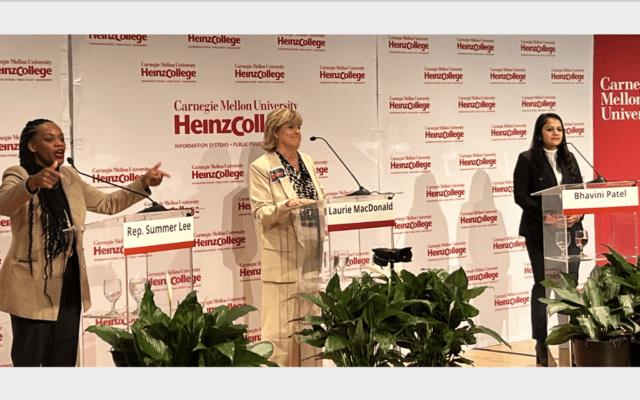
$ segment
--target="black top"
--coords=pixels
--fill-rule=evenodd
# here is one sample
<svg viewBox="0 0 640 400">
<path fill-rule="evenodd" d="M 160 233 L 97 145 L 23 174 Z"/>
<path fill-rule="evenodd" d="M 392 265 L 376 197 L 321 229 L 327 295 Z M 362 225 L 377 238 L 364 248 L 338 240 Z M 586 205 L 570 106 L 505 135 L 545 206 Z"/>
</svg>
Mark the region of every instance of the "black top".
<svg viewBox="0 0 640 400">
<path fill-rule="evenodd" d="M 298 198 L 302 198 L 318 200 L 318 198 L 316 190 L 310 175 L 299 153 L 298 156 L 298 171 L 289 163 L 283 155 L 276 151 L 276 153 L 279 157 L 285 169 L 287 175 L 289 176 Z"/>
<path fill-rule="evenodd" d="M 562 182 L 557 182 L 556 177 L 546 156 L 542 153 L 541 162 L 541 167 L 537 166 L 533 158 L 533 149 L 520 153 L 514 171 L 513 180 L 515 201 L 521 207 L 523 211 L 519 227 L 519 234 L 529 239 L 542 240 L 542 201 L 541 196 L 531 196 L 532 193 L 562 184 L 579 183 L 583 182 L 577 161 L 570 153 L 569 162 L 576 173 L 570 174 L 569 167 L 558 161 L 562 174 Z M 571 232 L 582 228 L 581 221 L 570 227 Z"/>
</svg>

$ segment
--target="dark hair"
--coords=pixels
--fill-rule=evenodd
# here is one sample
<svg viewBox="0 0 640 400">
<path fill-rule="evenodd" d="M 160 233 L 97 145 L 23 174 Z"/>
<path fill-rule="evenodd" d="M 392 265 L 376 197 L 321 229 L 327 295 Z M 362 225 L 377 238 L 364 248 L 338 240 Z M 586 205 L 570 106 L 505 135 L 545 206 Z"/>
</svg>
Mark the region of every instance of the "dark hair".
<svg viewBox="0 0 640 400">
<path fill-rule="evenodd" d="M 44 237 L 44 275 L 45 279 L 44 292 L 52 305 L 52 299 L 47 292 L 48 277 L 52 275 L 52 263 L 56 257 L 67 250 L 71 244 L 71 239 L 68 234 L 63 231 L 69 222 L 65 211 L 66 206 L 60 202 L 54 194 L 54 190 L 48 189 L 40 189 L 38 193 L 38 204 L 34 203 L 33 196 L 29 202 L 29 253 L 28 257 L 30 270 L 33 275 L 32 256 L 34 208 L 39 206 L 41 210 L 41 224 Z M 37 119 L 27 122 L 21 133 L 19 145 L 19 156 L 20 166 L 24 168 L 30 176 L 39 172 L 43 168 L 36 163 L 34 153 L 30 151 L 27 145 L 34 137 L 39 127 L 44 124 L 53 122 L 47 119 Z"/>
<path fill-rule="evenodd" d="M 532 151 L 533 161 L 534 165 L 540 170 L 542 169 L 542 163 L 545 159 L 542 132 L 544 126 L 548 119 L 555 119 L 559 121 L 561 125 L 563 133 L 562 140 L 558 147 L 557 157 L 559 164 L 565 167 L 573 178 L 576 179 L 580 178 L 579 173 L 575 165 L 577 165 L 574 156 L 569 150 L 567 145 L 565 128 L 562 119 L 558 114 L 552 113 L 542 113 L 537 118 L 534 127 L 533 135 L 530 147 Z"/>
</svg>

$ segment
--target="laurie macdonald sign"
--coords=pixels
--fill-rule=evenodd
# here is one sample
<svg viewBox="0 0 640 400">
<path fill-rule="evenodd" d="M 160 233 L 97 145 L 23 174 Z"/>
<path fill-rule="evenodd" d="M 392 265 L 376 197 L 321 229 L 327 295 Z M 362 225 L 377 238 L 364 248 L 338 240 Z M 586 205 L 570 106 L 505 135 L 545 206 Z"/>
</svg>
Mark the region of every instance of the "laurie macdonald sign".
<svg viewBox="0 0 640 400">
<path fill-rule="evenodd" d="M 385 197 L 368 200 L 336 202 L 328 203 L 325 209 L 327 226 L 328 232 L 384 227 L 394 226 L 395 220 L 392 200 Z"/>
<path fill-rule="evenodd" d="M 194 247 L 194 220 L 192 216 L 190 217 L 183 217 L 163 219 L 139 221 L 127 222 L 123 223 L 123 244 L 125 256 L 131 255 Z"/>
<path fill-rule="evenodd" d="M 638 187 L 633 186 L 629 187 L 603 188 L 596 188 L 573 190 L 566 190 L 562 192 L 563 215 L 611 212 L 619 212 L 629 210 L 636 210 L 638 206 Z"/>
</svg>

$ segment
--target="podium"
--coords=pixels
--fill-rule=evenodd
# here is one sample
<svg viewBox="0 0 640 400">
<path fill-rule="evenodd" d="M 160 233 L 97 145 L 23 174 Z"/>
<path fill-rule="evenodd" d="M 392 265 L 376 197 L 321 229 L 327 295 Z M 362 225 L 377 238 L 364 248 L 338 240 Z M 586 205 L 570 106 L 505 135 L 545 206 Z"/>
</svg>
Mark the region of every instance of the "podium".
<svg viewBox="0 0 640 400">
<path fill-rule="evenodd" d="M 338 272 L 342 280 L 348 283 L 352 277 L 357 277 L 372 264 L 372 248 L 394 248 L 394 232 L 395 220 L 393 195 L 387 194 L 378 195 L 330 197 L 326 199 L 325 210 L 325 220 L 327 228 L 327 250 L 324 254 L 324 260 L 325 268 L 330 276 Z"/>
<path fill-rule="evenodd" d="M 606 261 L 605 256 L 597 256 L 607 250 L 602 244 L 608 244 L 631 262 L 636 263 L 638 251 L 638 192 L 637 181 L 620 181 L 616 182 L 569 184 L 555 186 L 532 194 L 532 196 L 542 196 L 543 235 L 545 279 L 558 280 L 560 272 L 569 273 L 576 278 L 581 264 L 588 263 L 592 265 Z M 604 242 L 596 243 L 595 255 L 585 252 L 581 255 L 577 245 L 581 239 L 585 245 L 586 240 L 576 236 L 576 229 L 567 226 L 566 222 L 562 216 L 592 214 L 598 219 L 599 227 L 598 238 L 604 238 Z M 571 366 L 571 347 L 569 342 L 556 346 L 550 346 L 550 350 L 556 359 L 558 366 Z M 548 320 L 548 329 L 559 323 L 567 322 L 567 316 L 556 315 Z M 588 232 L 588 240 L 595 240 L 595 232 Z M 547 288 L 546 295 L 547 299 L 551 294 Z"/>
<path fill-rule="evenodd" d="M 301 268 L 298 268 L 298 282 L 300 282 L 300 291 L 308 293 L 316 293 L 324 288 L 327 278 L 323 271 L 324 238 L 325 232 L 325 218 L 324 213 L 325 201 L 320 201 L 296 208 L 291 212 L 295 213 L 294 224 L 296 235 L 304 245 L 304 251 L 301 257 Z"/>
<path fill-rule="evenodd" d="M 191 209 L 182 209 L 156 212 L 141 213 L 111 218 L 85 225 L 84 239 L 86 263 L 92 304 L 90 310 L 85 310 L 81 320 L 80 363 L 84 366 L 113 366 L 109 345 L 93 334 L 85 332 L 86 327 L 93 325 L 110 325 L 126 330 L 137 318 L 137 307 L 144 291 L 144 282 L 149 280 L 156 305 L 169 315 L 173 314 L 179 302 L 189 293 L 199 287 L 201 272 L 193 267 L 194 223 Z"/>
</svg>

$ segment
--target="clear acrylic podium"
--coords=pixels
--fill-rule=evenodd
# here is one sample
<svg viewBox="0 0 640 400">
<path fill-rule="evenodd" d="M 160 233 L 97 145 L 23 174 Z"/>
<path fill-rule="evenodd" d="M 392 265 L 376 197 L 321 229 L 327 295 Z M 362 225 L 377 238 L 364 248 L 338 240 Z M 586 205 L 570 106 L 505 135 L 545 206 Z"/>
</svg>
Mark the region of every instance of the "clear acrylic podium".
<svg viewBox="0 0 640 400">
<path fill-rule="evenodd" d="M 138 221 L 170 221 L 178 218 L 192 216 L 192 211 L 188 209 L 141 213 L 111 218 L 85 225 L 84 240 L 86 261 L 92 305 L 89 310 L 84 310 L 81 322 L 80 365 L 85 366 L 113 366 L 109 345 L 92 333 L 85 332 L 86 328 L 92 325 L 110 325 L 126 330 L 137 318 L 137 308 L 140 297 L 140 282 L 143 286 L 145 281 L 149 281 L 157 306 L 170 315 L 174 312 L 179 302 L 190 292 L 199 288 L 201 272 L 194 269 L 192 247 L 177 248 L 169 250 L 144 252 L 140 254 L 126 255 L 123 244 L 123 224 Z M 115 304 L 115 313 L 110 311 Z"/>
<path fill-rule="evenodd" d="M 372 264 L 372 248 L 394 248 L 394 235 L 395 217 L 393 204 L 393 195 L 388 194 L 334 197 L 326 199 L 325 213 L 327 229 L 327 250 L 324 255 L 325 268 L 330 274 L 339 273 L 342 281 L 348 284 L 352 277 L 357 277 Z"/>
<path fill-rule="evenodd" d="M 304 251 L 299 280 L 299 291 L 313 295 L 325 290 L 328 281 L 338 272 L 343 286 L 349 285 L 351 277 L 359 276 L 372 263 L 371 249 L 378 247 L 393 247 L 393 230 L 395 223 L 393 211 L 393 201 L 390 195 L 371 195 L 328 198 L 322 201 L 303 206 L 295 210 L 294 223 L 295 234 L 304 244 Z M 312 366 L 331 365 L 312 358 L 319 350 L 303 343 L 301 347 L 302 366 Z M 298 302 L 297 316 L 318 315 L 321 311 L 310 302 L 302 300 Z M 303 325 L 296 325 L 295 331 L 302 329 Z"/>
<path fill-rule="evenodd" d="M 327 272 L 323 269 L 324 239 L 326 226 L 324 213 L 325 201 L 321 201 L 302 206 L 292 211 L 296 213 L 295 224 L 296 236 L 301 238 L 302 243 L 304 243 L 304 253 L 302 263 L 302 268 L 299 269 L 299 274 L 298 281 L 301 285 L 300 291 L 308 293 L 316 293 L 320 290 L 323 290 L 328 278 Z"/>
<path fill-rule="evenodd" d="M 610 246 L 635 264 L 638 251 L 638 230 L 637 226 L 638 190 L 636 181 L 621 181 L 617 182 L 569 184 L 555 186 L 532 194 L 532 196 L 542 196 L 543 235 L 545 279 L 558 280 L 560 272 L 572 274 L 578 280 L 578 272 L 585 263 L 589 271 L 599 263 L 606 261 L 605 257 L 600 254 L 608 250 L 603 244 Z M 599 232 L 595 252 L 580 254 L 576 246 L 569 246 L 572 242 L 577 244 L 579 239 L 566 223 L 565 216 L 572 215 L 587 215 L 592 214 L 598 221 Z M 548 346 L 558 366 L 571 366 L 571 349 L 570 342 L 555 346 Z M 567 317 L 557 314 L 548 319 L 548 330 L 557 324 L 568 322 Z M 588 240 L 594 241 L 596 237 L 595 232 L 588 232 Z M 546 289 L 546 298 L 551 297 L 551 291 Z"/>
<path fill-rule="evenodd" d="M 323 264 L 325 229 L 325 220 L 324 211 L 325 201 L 321 201 L 302 206 L 292 210 L 296 237 L 303 245 L 303 254 L 299 255 L 298 280 L 297 292 L 315 296 L 325 289 L 328 279 L 328 274 Z M 295 302 L 296 312 L 296 318 L 288 323 L 293 324 L 293 332 L 298 332 L 306 326 L 298 319 L 307 316 L 320 314 L 319 308 L 307 300 L 299 299 Z M 302 366 L 315 367 L 322 366 L 322 362 L 313 357 L 319 350 L 305 343 L 300 343 L 300 362 Z M 300 340 L 297 336 L 293 335 L 294 340 Z"/>
</svg>

